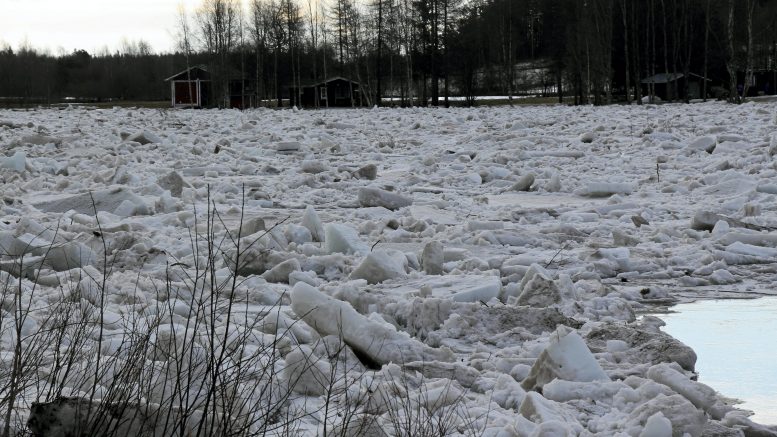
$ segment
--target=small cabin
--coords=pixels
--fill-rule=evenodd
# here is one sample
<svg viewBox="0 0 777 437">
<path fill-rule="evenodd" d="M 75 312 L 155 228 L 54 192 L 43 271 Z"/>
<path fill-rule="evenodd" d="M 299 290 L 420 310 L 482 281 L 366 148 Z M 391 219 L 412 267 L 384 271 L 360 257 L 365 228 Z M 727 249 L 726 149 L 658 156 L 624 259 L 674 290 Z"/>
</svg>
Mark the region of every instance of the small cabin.
<svg viewBox="0 0 777 437">
<path fill-rule="evenodd" d="M 205 66 L 198 65 L 180 72 L 166 79 L 165 82 L 170 82 L 171 92 L 171 103 L 173 108 L 199 108 L 211 106 L 219 106 L 215 96 L 212 92 L 212 75 Z M 242 109 L 253 106 L 255 102 L 255 94 L 252 88 L 255 81 L 242 77 L 237 73 L 230 73 L 228 84 L 229 95 L 225 99 L 223 106 Z"/>
<path fill-rule="evenodd" d="M 319 82 L 307 84 L 300 87 L 289 87 L 290 99 L 291 104 L 309 108 L 344 107 L 362 106 L 362 97 L 360 83 L 340 76 L 327 79 Z"/>
<path fill-rule="evenodd" d="M 711 82 L 711 80 L 690 72 L 687 77 L 681 73 L 660 73 L 642 80 L 643 95 L 647 95 L 649 90 L 649 86 L 653 85 L 656 96 L 663 101 L 673 100 L 696 99 L 702 98 L 703 88 L 703 81 Z M 688 94 L 686 97 L 686 83 Z"/>
<path fill-rule="evenodd" d="M 207 106 L 210 96 L 211 82 L 211 78 L 210 74 L 204 66 L 193 66 L 164 80 L 170 83 L 171 91 L 171 99 L 172 107 L 176 108 L 199 107 Z"/>
</svg>

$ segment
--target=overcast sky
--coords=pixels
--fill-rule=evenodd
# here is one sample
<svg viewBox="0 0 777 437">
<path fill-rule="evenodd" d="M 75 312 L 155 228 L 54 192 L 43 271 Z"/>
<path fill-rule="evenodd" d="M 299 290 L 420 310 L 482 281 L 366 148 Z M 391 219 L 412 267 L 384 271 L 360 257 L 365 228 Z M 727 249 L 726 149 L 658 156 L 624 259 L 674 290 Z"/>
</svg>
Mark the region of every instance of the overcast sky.
<svg viewBox="0 0 777 437">
<path fill-rule="evenodd" d="M 133 41 L 142 39 L 150 43 L 155 52 L 171 51 L 174 46 L 178 5 L 182 4 L 191 12 L 201 0 L 0 0 L 0 43 L 10 44 L 15 50 L 25 38 L 33 47 L 40 49 L 46 48 L 56 55 L 61 46 L 67 53 L 77 49 L 84 49 L 92 53 L 105 46 L 114 52 L 123 38 Z"/>
</svg>

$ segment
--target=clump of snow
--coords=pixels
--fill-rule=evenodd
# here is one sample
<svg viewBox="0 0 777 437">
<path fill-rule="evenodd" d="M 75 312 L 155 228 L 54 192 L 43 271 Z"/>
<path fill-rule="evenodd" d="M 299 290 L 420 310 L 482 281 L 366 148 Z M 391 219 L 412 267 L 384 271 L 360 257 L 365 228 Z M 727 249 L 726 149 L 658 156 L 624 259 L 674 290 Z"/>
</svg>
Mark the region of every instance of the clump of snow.
<svg viewBox="0 0 777 437">
<path fill-rule="evenodd" d="M 303 160 L 300 167 L 303 172 L 308 173 L 317 174 L 326 171 L 328 167 L 325 162 L 318 160 L 308 159 L 310 160 Z"/>
<path fill-rule="evenodd" d="M 531 435 L 541 436 L 560 435 L 574 435 L 579 434 L 582 430 L 581 426 L 574 417 L 573 411 L 562 404 L 556 403 L 545 398 L 541 395 L 535 392 L 528 392 L 518 410 L 521 415 L 527 419 L 539 425 Z"/>
<path fill-rule="evenodd" d="M 704 137 L 699 137 L 689 142 L 686 148 L 689 151 L 703 151 L 711 154 L 715 150 L 717 143 L 717 139 L 713 137 L 709 136 L 702 136 Z"/>
<path fill-rule="evenodd" d="M 300 143 L 296 141 L 288 141 L 284 142 L 279 142 L 276 147 L 276 150 L 280 153 L 291 153 L 299 151 L 301 147 Z"/>
<path fill-rule="evenodd" d="M 575 194 L 591 197 L 607 197 L 618 194 L 622 194 L 626 195 L 631 194 L 634 190 L 633 185 L 628 183 L 604 182 L 589 182 L 582 188 L 576 191 Z"/>
<path fill-rule="evenodd" d="M 300 262 L 296 259 L 289 259 L 278 264 L 262 274 L 262 278 L 269 282 L 290 282 L 290 275 L 294 272 L 300 270 Z"/>
<path fill-rule="evenodd" d="M 95 252 L 87 246 L 78 242 L 68 242 L 63 244 L 54 246 L 46 252 L 45 263 L 56 271 L 66 271 L 71 269 L 83 267 L 91 264 L 97 261 Z"/>
<path fill-rule="evenodd" d="M 403 253 L 395 250 L 384 250 L 380 249 L 372 252 L 363 259 L 361 263 L 351 274 L 351 279 L 365 279 L 368 283 L 373 284 L 379 283 L 387 280 L 407 277 L 406 272 L 407 259 Z"/>
<path fill-rule="evenodd" d="M 546 307 L 575 299 L 574 292 L 574 287 L 568 277 L 559 279 L 558 281 L 552 279 L 550 272 L 538 264 L 532 264 L 524 275 L 517 290 L 518 293 L 515 300 L 515 305 L 524 305 L 538 307 Z M 504 298 L 508 298 L 512 296 L 506 294 Z"/>
<path fill-rule="evenodd" d="M 534 183 L 535 181 L 535 175 L 532 173 L 527 173 L 520 177 L 511 188 L 511 190 L 516 191 L 529 191 Z"/>
<path fill-rule="evenodd" d="M 438 275 L 443 274 L 444 252 L 444 247 L 442 243 L 438 241 L 429 241 L 424 247 L 421 258 L 421 265 L 426 273 L 432 275 Z"/>
<path fill-rule="evenodd" d="M 182 177 L 177 171 L 172 171 L 163 177 L 162 177 L 157 180 L 157 184 L 162 188 L 166 190 L 170 191 L 171 195 L 177 197 L 181 198 L 184 188 L 191 187 Z"/>
<path fill-rule="evenodd" d="M 672 437 L 672 424 L 661 412 L 657 412 L 648 418 L 644 428 L 638 437 Z"/>
<path fill-rule="evenodd" d="M 303 346 L 288 353 L 285 358 L 285 366 L 283 370 L 283 374 L 287 383 L 293 391 L 301 394 L 319 396 L 326 393 L 326 389 L 331 382 L 331 366 L 327 359 L 315 356 L 308 346 Z"/>
<path fill-rule="evenodd" d="M 593 132 L 586 132 L 582 134 L 581 134 L 579 138 L 580 142 L 585 143 L 592 143 L 596 138 L 596 134 Z"/>
<path fill-rule="evenodd" d="M 573 381 L 609 381 L 610 379 L 593 356 L 583 340 L 576 332 L 561 325 L 551 336 L 549 346 L 542 352 L 533 366 L 529 375 L 521 384 L 524 389 L 529 390 L 541 389 L 546 384 L 557 378 L 562 380 Z"/>
<path fill-rule="evenodd" d="M 698 408 L 706 412 L 715 419 L 721 420 L 731 408 L 721 404 L 716 395 L 716 391 L 704 384 L 692 380 L 671 365 L 666 363 L 663 363 L 652 366 L 647 372 L 648 378 L 665 385 L 682 395 L 691 402 Z"/>
<path fill-rule="evenodd" d="M 309 230 L 312 238 L 314 241 L 323 242 L 325 234 L 323 225 L 316 211 L 312 206 L 308 205 L 302 217 L 301 224 Z"/>
<path fill-rule="evenodd" d="M 361 205 L 365 207 L 383 207 L 390 210 L 395 210 L 412 205 L 412 200 L 399 194 L 373 187 L 366 187 L 359 189 L 358 198 Z"/>
<path fill-rule="evenodd" d="M 297 283 L 291 291 L 291 308 L 309 325 L 322 335 L 334 335 L 341 336 L 344 342 L 357 351 L 369 357 L 375 362 L 383 364 L 392 362 L 401 363 L 416 361 L 453 361 L 453 356 L 449 350 L 431 348 L 403 333 L 397 331 L 393 326 L 370 319 L 356 312 L 350 304 L 332 298 L 304 283 Z"/>
<path fill-rule="evenodd" d="M 690 402 L 681 395 L 677 394 L 668 395 L 660 393 L 653 398 L 635 408 L 629 415 L 627 422 L 627 426 L 637 432 L 641 432 L 647 425 L 649 419 L 659 413 L 663 414 L 670 422 L 673 431 L 673 435 L 689 435 L 692 437 L 698 437 L 702 436 L 707 420 L 705 413 L 697 408 Z"/>
<path fill-rule="evenodd" d="M 358 179 L 375 180 L 377 177 L 377 171 L 378 169 L 376 165 L 371 163 L 364 166 L 360 168 L 353 173 L 355 177 L 360 178 Z"/>
<path fill-rule="evenodd" d="M 355 254 L 362 255 L 369 252 L 369 247 L 360 238 L 356 230 L 344 224 L 339 224 L 329 223 L 324 226 L 325 244 L 326 252 L 331 253 Z"/>
<path fill-rule="evenodd" d="M 162 141 L 160 137 L 154 133 L 148 130 L 144 130 L 135 133 L 126 137 L 126 141 L 132 142 L 136 142 L 142 145 L 154 143 L 161 143 Z"/>
<path fill-rule="evenodd" d="M 26 168 L 27 162 L 26 156 L 24 152 L 18 151 L 10 157 L 4 157 L 0 158 L 0 169 L 9 169 L 18 172 L 24 172 Z"/>
</svg>

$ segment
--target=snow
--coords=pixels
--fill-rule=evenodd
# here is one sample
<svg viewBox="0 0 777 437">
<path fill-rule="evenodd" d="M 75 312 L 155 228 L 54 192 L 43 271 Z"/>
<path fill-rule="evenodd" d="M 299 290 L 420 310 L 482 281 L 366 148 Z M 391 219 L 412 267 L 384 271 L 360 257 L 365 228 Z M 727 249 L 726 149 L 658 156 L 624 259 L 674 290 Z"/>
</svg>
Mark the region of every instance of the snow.
<svg viewBox="0 0 777 437">
<path fill-rule="evenodd" d="M 280 153 L 287 153 L 296 152 L 300 150 L 301 146 L 299 142 L 295 141 L 286 141 L 284 142 L 279 142 L 276 147 L 276 150 Z"/>
<path fill-rule="evenodd" d="M 294 350 L 287 354 L 285 358 L 284 377 L 294 392 L 309 395 L 319 396 L 325 394 L 327 386 L 331 383 L 331 364 L 326 360 L 313 354 L 309 347 L 301 347 L 300 349 Z"/>
<path fill-rule="evenodd" d="M 534 183 L 535 179 L 535 175 L 532 173 L 527 173 L 519 178 L 515 184 L 511 188 L 511 190 L 516 191 L 529 191 Z"/>
<path fill-rule="evenodd" d="M 349 303 L 334 299 L 322 293 L 315 288 L 303 283 L 297 283 L 291 291 L 291 306 L 295 313 L 300 315 L 305 322 L 322 335 L 341 335 L 344 342 L 354 349 L 368 356 L 377 363 L 399 363 L 417 361 L 452 361 L 453 357 L 450 351 L 432 348 L 421 343 L 402 332 L 397 331 L 392 325 L 371 319 L 358 313 Z"/>
<path fill-rule="evenodd" d="M 438 241 L 429 241 L 424 247 L 421 257 L 421 264 L 425 272 L 430 275 L 439 275 L 443 273 L 444 253 L 444 247 L 442 243 Z"/>
<path fill-rule="evenodd" d="M 289 259 L 274 266 L 269 270 L 266 271 L 260 276 L 268 282 L 289 282 L 292 273 L 300 270 L 300 262 L 296 259 Z"/>
<path fill-rule="evenodd" d="M 343 224 L 337 224 L 329 223 L 324 227 L 325 239 L 325 245 L 327 253 L 360 254 L 366 254 L 369 250 L 366 244 L 361 240 L 357 231 L 353 228 Z"/>
<path fill-rule="evenodd" d="M 703 136 L 690 141 L 686 147 L 690 151 L 696 152 L 697 151 L 703 151 L 708 153 L 712 153 L 715 150 L 717 142 L 716 138 L 709 136 Z"/>
<path fill-rule="evenodd" d="M 516 290 L 517 294 L 515 302 L 518 305 L 523 305 L 539 307 L 547 307 L 558 304 L 565 300 L 574 300 L 574 290 L 569 287 L 567 283 L 561 283 L 562 279 L 558 281 L 554 281 L 549 272 L 545 268 L 533 262 L 524 274 L 522 279 Z M 506 289 L 505 298 L 509 299 L 510 295 Z"/>
<path fill-rule="evenodd" d="M 152 143 L 161 143 L 162 139 L 152 131 L 145 130 L 135 133 L 126 137 L 126 141 L 131 142 L 136 142 L 142 145 L 146 145 Z"/>
<path fill-rule="evenodd" d="M 595 181 L 587 183 L 583 188 L 576 191 L 575 193 L 582 196 L 599 197 L 606 197 L 618 194 L 631 194 L 634 189 L 632 185 L 627 183 Z"/>
<path fill-rule="evenodd" d="M 528 390 L 542 389 L 544 385 L 556 379 L 568 381 L 610 381 L 608 377 L 588 348 L 580 335 L 566 327 L 561 326 L 550 336 L 550 344 L 540 355 L 531 370 L 528 377 L 523 381 L 522 386 Z"/>
<path fill-rule="evenodd" d="M 777 224 L 774 102 L 733 106 L 712 102 L 706 104 L 593 107 L 544 106 L 297 111 L 253 110 L 156 111 L 136 108 L 0 111 L 0 143 L 7 145 L 0 159 L 0 280 L 17 288 L 31 312 L 21 329 L 26 337 L 42 331 L 58 301 L 81 305 L 85 315 L 104 303 L 105 359 L 125 359 L 121 336 L 131 320 L 147 331 L 152 320 L 162 321 L 147 361 L 162 379 L 172 345 L 191 340 L 198 354 L 213 348 L 240 365 L 245 386 L 272 388 L 273 397 L 289 391 L 278 414 L 296 415 L 300 435 L 317 435 L 323 428 L 349 430 L 359 421 L 398 436 L 390 416 L 415 411 L 446 417 L 461 430 L 469 422 L 485 435 L 702 435 L 707 428 L 736 434 L 736 427 L 764 431 L 695 374 L 695 352 L 661 331 L 657 319 L 636 315 L 702 297 L 775 295 Z M 322 411 L 328 399 L 339 407 L 351 404 L 359 419 L 349 424 Z M 3 364 L 11 361 L 16 331 L 3 323 L 0 334 Z M 19 409 L 20 419 L 30 412 L 24 408 L 48 390 L 49 378 L 31 387 Z M 68 395 L 91 389 L 88 382 L 63 387 Z M 216 337 L 193 321 L 211 317 Z M 5 299 L 1 311 L 9 318 L 14 301 Z M 94 352 L 96 330 L 84 337 Z M 95 362 L 86 354 L 80 366 Z"/>
<path fill-rule="evenodd" d="M 383 207 L 391 210 L 395 210 L 412 205 L 412 200 L 399 194 L 373 187 L 365 187 L 358 190 L 358 199 L 362 207 Z"/>
<path fill-rule="evenodd" d="M 0 168 L 5 169 L 9 169 L 17 172 L 21 172 L 25 171 L 26 167 L 26 157 L 25 153 L 21 152 L 17 152 L 9 157 L 5 157 L 0 160 Z"/>
<path fill-rule="evenodd" d="M 351 274 L 351 279 L 365 279 L 369 284 L 374 284 L 393 279 L 400 279 L 406 277 L 406 270 L 407 260 L 404 254 L 395 250 L 376 250 L 367 255 Z"/>
<path fill-rule="evenodd" d="M 713 389 L 699 382 L 693 381 L 682 373 L 682 369 L 676 369 L 667 363 L 663 363 L 651 367 L 647 372 L 648 378 L 672 388 L 676 392 L 681 394 L 698 408 L 704 410 L 712 417 L 719 420 L 723 418 L 730 409 L 715 404 L 719 402 Z"/>
<path fill-rule="evenodd" d="M 672 427 L 671 422 L 660 412 L 658 412 L 649 417 L 645 425 L 645 427 L 639 435 L 639 437 L 672 437 Z"/>
<path fill-rule="evenodd" d="M 323 225 L 316 211 L 312 206 L 308 205 L 306 208 L 301 220 L 301 225 L 307 228 L 311 234 L 311 238 L 315 241 L 320 242 L 324 241 L 324 234 L 325 236 Z"/>
</svg>

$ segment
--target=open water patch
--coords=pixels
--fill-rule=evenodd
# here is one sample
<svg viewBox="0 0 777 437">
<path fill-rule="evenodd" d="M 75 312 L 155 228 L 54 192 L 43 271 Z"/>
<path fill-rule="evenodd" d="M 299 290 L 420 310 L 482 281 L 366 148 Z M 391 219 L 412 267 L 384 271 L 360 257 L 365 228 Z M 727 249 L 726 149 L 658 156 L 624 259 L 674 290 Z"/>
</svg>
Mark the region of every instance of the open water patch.
<svg viewBox="0 0 777 437">
<path fill-rule="evenodd" d="M 698 358 L 696 365 L 700 381 L 712 387 L 725 396 L 744 401 L 738 407 L 755 412 L 751 419 L 755 422 L 768 425 L 777 425 L 777 296 L 754 299 L 704 300 L 672 306 L 672 312 L 658 316 L 666 322 L 663 330 L 695 350 Z"/>
</svg>

